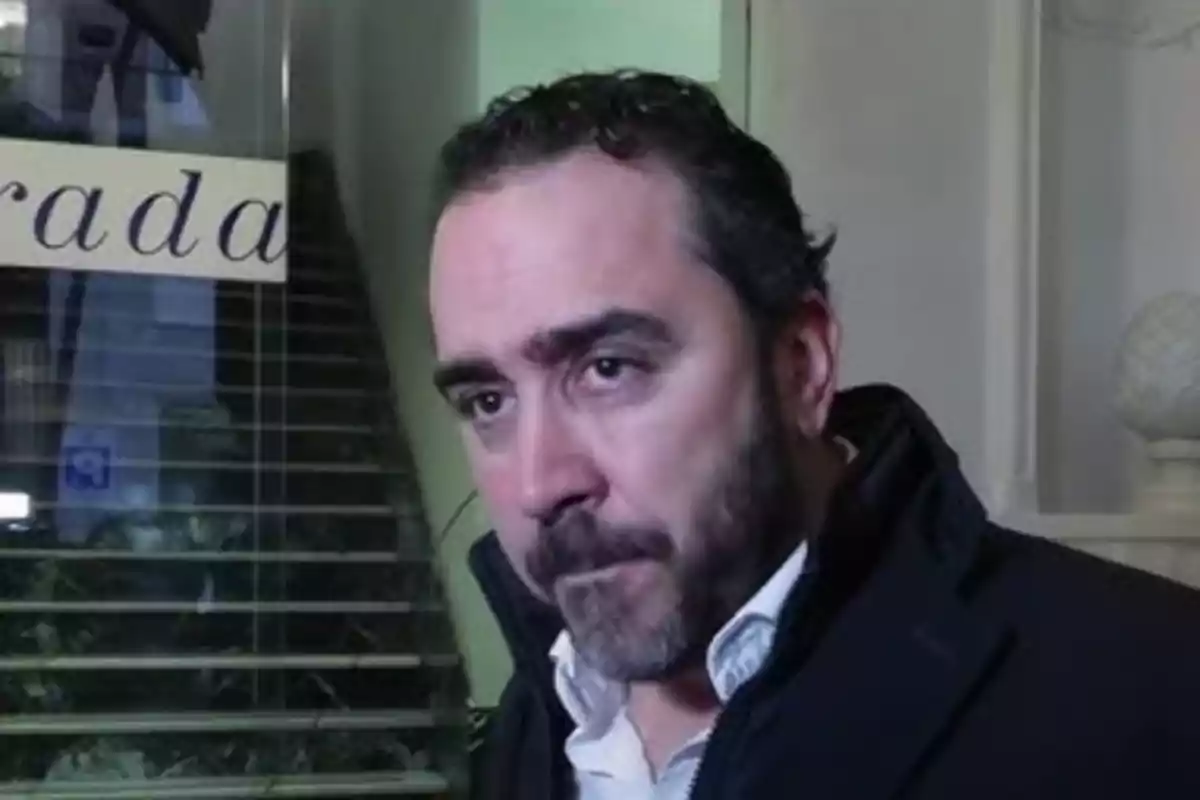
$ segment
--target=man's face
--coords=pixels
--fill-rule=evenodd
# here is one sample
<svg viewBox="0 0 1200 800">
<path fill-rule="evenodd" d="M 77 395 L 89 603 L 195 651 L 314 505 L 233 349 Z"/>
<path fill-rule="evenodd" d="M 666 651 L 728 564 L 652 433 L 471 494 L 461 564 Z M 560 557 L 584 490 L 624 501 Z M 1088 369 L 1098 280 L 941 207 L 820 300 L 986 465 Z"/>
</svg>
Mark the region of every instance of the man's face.
<svg viewBox="0 0 1200 800">
<path fill-rule="evenodd" d="M 796 433 L 783 417 L 792 400 L 781 397 L 734 292 L 691 252 L 682 183 L 665 170 L 619 164 L 598 154 L 583 153 L 504 176 L 496 187 L 461 196 L 442 214 L 434 240 L 431 306 L 439 367 L 437 383 L 460 417 L 474 478 L 510 561 L 535 593 L 559 607 L 580 655 L 613 678 L 629 680 L 660 678 L 693 657 L 764 576 L 764 539 L 787 535 L 770 527 L 793 524 L 796 488 L 786 441 Z"/>
</svg>

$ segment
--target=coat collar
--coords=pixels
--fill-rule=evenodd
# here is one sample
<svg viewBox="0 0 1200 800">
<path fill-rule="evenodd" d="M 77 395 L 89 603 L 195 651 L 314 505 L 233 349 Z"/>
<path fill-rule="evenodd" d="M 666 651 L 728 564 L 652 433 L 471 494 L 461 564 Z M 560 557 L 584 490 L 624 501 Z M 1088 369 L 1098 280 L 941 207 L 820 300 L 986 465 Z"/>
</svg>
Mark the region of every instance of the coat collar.
<svg viewBox="0 0 1200 800">
<path fill-rule="evenodd" d="M 813 797 L 884 798 L 898 794 L 1007 650 L 1011 632 L 1005 620 L 990 616 L 971 602 L 976 588 L 999 563 L 1001 552 L 982 506 L 959 469 L 956 456 L 915 401 L 891 387 L 872 386 L 845 393 L 836 406 L 830 427 L 857 444 L 861 451 L 830 503 L 829 525 L 815 543 L 813 576 L 788 601 L 772 666 L 774 674 L 788 689 L 754 718 L 752 726 L 768 732 L 773 722 L 791 717 L 804 719 L 805 745 L 789 750 L 787 768 L 803 781 Z M 743 787 L 736 796 L 756 796 L 758 787 Z M 742 741 L 761 741 L 751 732 Z M 847 769 L 848 764 L 870 765 L 862 769 Z"/>
<path fill-rule="evenodd" d="M 552 692 L 553 671 L 550 653 L 553 643 L 563 628 L 563 621 L 557 610 L 531 593 L 513 567 L 500 545 L 496 533 L 492 531 L 487 533 L 471 547 L 468 557 L 469 565 L 495 617 L 513 659 L 514 667 L 518 672 L 530 678 L 534 687 Z"/>
</svg>

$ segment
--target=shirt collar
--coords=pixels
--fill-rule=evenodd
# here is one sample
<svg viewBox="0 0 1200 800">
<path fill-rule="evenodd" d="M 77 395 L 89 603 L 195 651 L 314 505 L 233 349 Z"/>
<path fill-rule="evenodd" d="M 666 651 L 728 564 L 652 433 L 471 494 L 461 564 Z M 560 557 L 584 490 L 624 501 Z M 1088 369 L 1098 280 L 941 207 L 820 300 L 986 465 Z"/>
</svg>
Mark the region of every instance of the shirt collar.
<svg viewBox="0 0 1200 800">
<path fill-rule="evenodd" d="M 781 611 L 792 589 L 803 573 L 808 550 L 806 542 L 802 542 L 767 581 L 734 615 L 711 640 L 706 655 L 706 668 L 715 690 L 722 703 L 727 703 L 732 694 L 760 670 L 772 648 Z"/>
<path fill-rule="evenodd" d="M 584 662 L 575 649 L 565 628 L 557 637 L 550 651 L 550 656 L 554 666 L 553 674 L 555 691 L 564 708 L 577 726 L 608 726 L 625 702 L 627 692 L 625 686 L 610 680 Z"/>
</svg>

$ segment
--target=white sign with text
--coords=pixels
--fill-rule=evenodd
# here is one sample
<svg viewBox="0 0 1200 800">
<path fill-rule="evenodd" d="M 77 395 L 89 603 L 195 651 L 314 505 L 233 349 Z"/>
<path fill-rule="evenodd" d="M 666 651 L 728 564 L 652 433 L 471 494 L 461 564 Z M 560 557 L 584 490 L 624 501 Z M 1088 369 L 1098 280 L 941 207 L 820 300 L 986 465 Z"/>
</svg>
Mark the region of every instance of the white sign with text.
<svg viewBox="0 0 1200 800">
<path fill-rule="evenodd" d="M 0 267 L 30 267 L 180 276 L 255 282 L 284 282 L 286 278 L 287 221 L 286 216 L 287 169 L 285 162 L 7 139 L 0 141 Z"/>
</svg>

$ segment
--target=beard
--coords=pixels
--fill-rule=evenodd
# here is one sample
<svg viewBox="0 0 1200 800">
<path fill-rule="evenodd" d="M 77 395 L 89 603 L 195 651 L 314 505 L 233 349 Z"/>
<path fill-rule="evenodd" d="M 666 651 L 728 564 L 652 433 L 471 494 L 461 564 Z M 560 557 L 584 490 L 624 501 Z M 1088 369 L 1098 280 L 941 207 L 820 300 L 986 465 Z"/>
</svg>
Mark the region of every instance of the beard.
<svg viewBox="0 0 1200 800">
<path fill-rule="evenodd" d="M 526 561 L 529 577 L 557 604 L 578 655 L 607 678 L 621 682 L 664 680 L 702 663 L 709 641 L 766 579 L 797 543 L 803 513 L 788 437 L 773 391 L 760 389 L 760 409 L 747 436 L 715 478 L 692 517 L 696 521 L 682 547 L 661 527 L 609 525 L 581 505 L 570 508 L 550 524 L 543 525 Z M 642 581 L 620 581 L 618 572 L 594 573 L 608 569 L 637 571 Z"/>
</svg>

